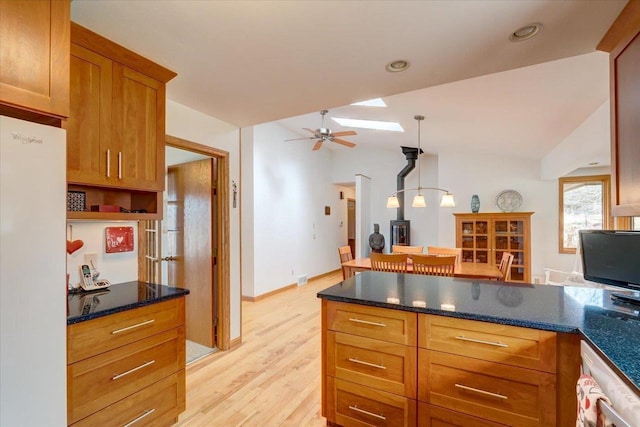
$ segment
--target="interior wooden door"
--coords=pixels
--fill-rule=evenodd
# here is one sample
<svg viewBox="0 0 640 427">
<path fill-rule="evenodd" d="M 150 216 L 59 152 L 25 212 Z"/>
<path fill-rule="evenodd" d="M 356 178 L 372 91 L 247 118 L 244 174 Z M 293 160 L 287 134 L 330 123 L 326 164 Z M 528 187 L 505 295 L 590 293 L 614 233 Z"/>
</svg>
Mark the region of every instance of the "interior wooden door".
<svg viewBox="0 0 640 427">
<path fill-rule="evenodd" d="M 186 299 L 186 335 L 187 339 L 209 347 L 215 347 L 213 268 L 214 257 L 213 244 L 214 229 L 213 224 L 213 159 L 206 159 L 168 167 L 167 212 L 166 218 L 167 244 L 166 253 L 170 255 L 167 272 L 169 285 L 190 289 L 190 293 Z"/>
</svg>

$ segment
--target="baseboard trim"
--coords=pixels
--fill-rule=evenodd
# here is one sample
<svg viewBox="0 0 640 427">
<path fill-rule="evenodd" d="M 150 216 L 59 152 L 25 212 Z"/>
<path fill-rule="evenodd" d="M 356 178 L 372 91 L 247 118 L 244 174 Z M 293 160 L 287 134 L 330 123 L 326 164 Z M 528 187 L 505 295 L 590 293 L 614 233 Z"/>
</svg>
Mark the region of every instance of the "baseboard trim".
<svg viewBox="0 0 640 427">
<path fill-rule="evenodd" d="M 233 350 L 240 346 L 242 343 L 242 337 L 238 337 L 230 341 L 228 350 Z"/>
<path fill-rule="evenodd" d="M 263 299 L 288 290 L 298 287 L 298 283 L 294 283 L 254 297 L 244 295 L 241 297 L 242 301 L 255 302 L 259 301 Z M 336 273 L 341 272 L 341 269 L 338 269 L 331 271 L 309 278 L 308 281 L 319 279 Z"/>
</svg>

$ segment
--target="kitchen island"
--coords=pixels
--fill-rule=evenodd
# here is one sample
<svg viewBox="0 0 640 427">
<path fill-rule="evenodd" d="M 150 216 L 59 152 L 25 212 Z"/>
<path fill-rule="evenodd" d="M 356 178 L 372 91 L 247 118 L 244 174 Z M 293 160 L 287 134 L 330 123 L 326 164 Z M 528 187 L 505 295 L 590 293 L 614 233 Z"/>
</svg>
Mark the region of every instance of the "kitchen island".
<svg viewBox="0 0 640 427">
<path fill-rule="evenodd" d="M 371 272 L 365 272 L 318 293 L 323 305 L 323 414 L 331 423 L 348 424 L 351 416 L 358 422 L 376 424 L 383 411 L 368 409 L 381 408 L 400 419 L 399 425 L 416 425 L 412 418 L 422 425 L 456 419 L 462 425 L 570 425 L 571 419 L 575 424 L 575 382 L 579 374 L 579 340 L 584 339 L 609 362 L 614 370 L 636 393 L 640 394 L 640 322 L 633 307 L 612 304 L 606 289 L 514 284 L 464 279 Z M 348 397 L 365 400 L 341 407 Z"/>
<path fill-rule="evenodd" d="M 74 426 L 112 425 L 128 425 L 139 421 L 161 426 L 176 423 L 178 415 L 185 410 L 185 298 L 189 290 L 135 281 L 114 285 L 104 290 L 68 295 L 67 321 L 67 423 Z"/>
</svg>

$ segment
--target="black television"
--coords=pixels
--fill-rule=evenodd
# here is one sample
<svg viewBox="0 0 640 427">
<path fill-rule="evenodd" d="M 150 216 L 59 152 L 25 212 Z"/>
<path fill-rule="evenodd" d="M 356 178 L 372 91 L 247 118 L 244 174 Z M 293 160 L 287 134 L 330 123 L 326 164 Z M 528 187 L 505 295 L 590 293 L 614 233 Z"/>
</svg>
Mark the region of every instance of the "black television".
<svg viewBox="0 0 640 427">
<path fill-rule="evenodd" d="M 640 231 L 596 230 L 580 230 L 580 245 L 584 278 L 590 281 L 611 285 L 635 291 L 640 291 Z M 640 297 L 637 292 L 630 295 L 613 294 L 611 298 L 621 298 L 627 302 L 635 302 L 640 303 Z"/>
</svg>

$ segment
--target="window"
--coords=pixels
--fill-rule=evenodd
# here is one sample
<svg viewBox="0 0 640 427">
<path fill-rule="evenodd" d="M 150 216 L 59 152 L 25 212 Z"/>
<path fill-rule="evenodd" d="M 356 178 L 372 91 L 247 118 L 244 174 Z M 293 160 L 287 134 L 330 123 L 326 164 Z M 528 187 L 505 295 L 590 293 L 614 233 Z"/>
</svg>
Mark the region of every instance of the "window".
<svg viewBox="0 0 640 427">
<path fill-rule="evenodd" d="M 636 230 L 640 231 L 640 217 L 632 217 L 632 230 Z"/>
<path fill-rule="evenodd" d="M 579 229 L 609 229 L 612 222 L 610 215 L 610 175 L 596 175 L 592 176 L 568 177 L 559 179 L 559 253 L 575 253 L 579 240 Z"/>
</svg>

